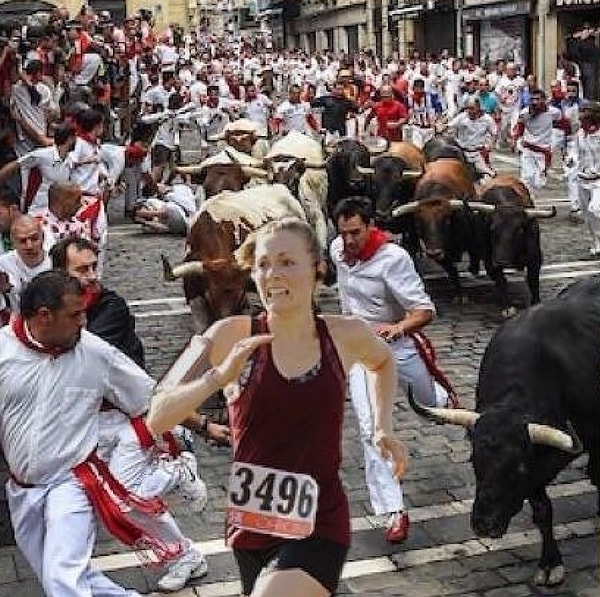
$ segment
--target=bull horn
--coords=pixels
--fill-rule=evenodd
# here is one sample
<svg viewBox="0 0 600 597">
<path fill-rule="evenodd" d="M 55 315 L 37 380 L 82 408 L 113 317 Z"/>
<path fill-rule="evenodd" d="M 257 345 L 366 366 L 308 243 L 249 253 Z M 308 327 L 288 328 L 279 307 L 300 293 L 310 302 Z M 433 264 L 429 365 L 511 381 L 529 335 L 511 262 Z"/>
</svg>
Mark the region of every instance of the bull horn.
<svg viewBox="0 0 600 597">
<path fill-rule="evenodd" d="M 174 169 L 177 173 L 186 174 L 196 174 L 200 173 L 203 169 L 203 165 L 197 164 L 199 165 L 178 166 Z"/>
<path fill-rule="evenodd" d="M 357 164 L 356 168 L 358 172 L 362 175 L 374 175 L 375 173 L 375 169 L 370 167 L 366 167 L 358 166 Z"/>
<path fill-rule="evenodd" d="M 422 176 L 422 172 L 418 170 L 404 170 L 402 174 L 402 178 L 418 178 Z"/>
<path fill-rule="evenodd" d="M 477 202 L 468 202 L 468 207 L 475 211 L 488 212 L 490 213 L 495 211 L 496 206 L 491 204 L 481 202 Z"/>
<path fill-rule="evenodd" d="M 204 271 L 204 269 L 202 261 L 190 261 L 175 267 L 172 272 L 173 279 L 181 278 L 187 275 L 194 274 L 202 274 Z"/>
<path fill-rule="evenodd" d="M 450 207 L 454 210 L 461 209 L 465 208 L 465 204 L 462 200 L 456 199 L 450 199 L 449 202 Z"/>
<path fill-rule="evenodd" d="M 396 208 L 392 212 L 392 217 L 398 217 L 412 213 L 415 211 L 419 204 L 419 201 L 414 201 L 407 203 Z"/>
<path fill-rule="evenodd" d="M 171 282 L 176 280 L 176 277 L 174 276 L 172 267 L 169 262 L 167 257 L 163 254 L 160 255 L 163 267 L 163 276 L 165 281 Z"/>
<path fill-rule="evenodd" d="M 244 175 L 249 178 L 257 177 L 258 178 L 268 178 L 268 171 L 264 169 L 251 166 L 242 166 L 241 168 Z"/>
<path fill-rule="evenodd" d="M 325 163 L 324 161 L 318 162 L 312 162 L 304 160 L 304 166 L 308 169 L 321 169 L 325 168 Z"/>
<path fill-rule="evenodd" d="M 415 399 L 411 384 L 408 389 L 408 401 L 412 409 L 418 414 L 439 424 L 451 424 L 461 426 L 471 430 L 480 416 L 480 414 L 466 409 L 440 408 L 430 407 L 419 404 Z"/>
<path fill-rule="evenodd" d="M 556 216 L 557 212 L 555 206 L 548 209 L 538 208 L 529 208 L 525 209 L 527 216 L 531 218 L 552 218 Z"/>
<path fill-rule="evenodd" d="M 570 433 L 567 433 L 549 425 L 530 423 L 527 426 L 530 439 L 533 444 L 550 446 L 572 454 L 579 454 L 583 449 L 581 441 L 569 421 L 568 425 Z"/>
</svg>

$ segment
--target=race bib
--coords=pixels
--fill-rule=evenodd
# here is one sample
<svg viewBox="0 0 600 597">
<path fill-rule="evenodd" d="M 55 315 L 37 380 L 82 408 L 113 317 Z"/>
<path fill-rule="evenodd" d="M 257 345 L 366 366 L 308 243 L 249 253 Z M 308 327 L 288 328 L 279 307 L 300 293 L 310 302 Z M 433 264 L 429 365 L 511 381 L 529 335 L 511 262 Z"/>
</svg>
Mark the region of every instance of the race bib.
<svg viewBox="0 0 600 597">
<path fill-rule="evenodd" d="M 291 539 L 302 539 L 312 534 L 316 517 L 319 487 L 315 480 L 308 475 L 279 470 L 236 461 L 232 466 L 229 485 L 227 518 L 230 525 L 259 533 Z"/>
</svg>

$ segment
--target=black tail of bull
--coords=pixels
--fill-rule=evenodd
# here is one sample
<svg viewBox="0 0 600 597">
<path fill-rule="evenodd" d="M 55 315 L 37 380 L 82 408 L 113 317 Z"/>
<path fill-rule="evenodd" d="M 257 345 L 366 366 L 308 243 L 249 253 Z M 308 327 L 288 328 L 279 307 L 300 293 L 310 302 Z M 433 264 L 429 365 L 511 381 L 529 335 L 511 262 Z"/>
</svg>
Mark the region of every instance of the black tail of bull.
<svg viewBox="0 0 600 597">
<path fill-rule="evenodd" d="M 410 383 L 407 390 L 407 396 L 409 404 L 415 413 L 429 420 L 441 425 L 447 422 L 437 417 L 428 409 L 424 407 L 415 400 L 413 389 Z"/>
<path fill-rule="evenodd" d="M 173 271 L 167 257 L 163 254 L 161 254 L 161 258 L 163 269 L 163 274 L 165 281 L 175 281 L 175 276 L 173 275 Z"/>
</svg>

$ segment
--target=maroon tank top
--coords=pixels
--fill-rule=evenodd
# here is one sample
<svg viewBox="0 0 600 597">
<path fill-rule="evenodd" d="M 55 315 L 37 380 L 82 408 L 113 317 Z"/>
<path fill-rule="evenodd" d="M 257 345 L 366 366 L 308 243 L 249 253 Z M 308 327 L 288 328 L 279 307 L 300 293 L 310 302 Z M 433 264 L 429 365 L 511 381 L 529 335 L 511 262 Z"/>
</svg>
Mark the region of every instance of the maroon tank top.
<svg viewBox="0 0 600 597">
<path fill-rule="evenodd" d="M 319 485 L 318 508 L 313 536 L 333 540 L 345 545 L 350 544 L 350 522 L 348 502 L 341 483 L 338 472 L 341 461 L 341 439 L 346 389 L 345 376 L 337 351 L 324 321 L 316 316 L 316 326 L 320 344 L 321 357 L 318 372 L 290 380 L 283 377 L 275 367 L 270 344 L 261 347 L 254 353 L 249 378 L 238 398 L 229 404 L 230 422 L 233 440 L 234 460 L 299 473 L 311 475 Z M 228 545 L 241 549 L 259 549 L 271 547 L 282 540 L 277 537 L 254 533 L 228 525 L 227 531 Z M 253 333 L 264 333 L 268 331 L 266 315 L 253 320 Z"/>
</svg>

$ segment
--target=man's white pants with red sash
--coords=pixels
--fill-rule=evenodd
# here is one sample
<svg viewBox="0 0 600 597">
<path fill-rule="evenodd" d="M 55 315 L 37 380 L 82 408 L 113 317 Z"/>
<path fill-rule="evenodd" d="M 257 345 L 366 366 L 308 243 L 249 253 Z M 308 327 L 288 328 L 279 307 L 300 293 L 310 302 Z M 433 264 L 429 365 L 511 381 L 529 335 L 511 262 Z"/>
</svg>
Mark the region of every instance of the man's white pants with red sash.
<svg viewBox="0 0 600 597">
<path fill-rule="evenodd" d="M 22 487 L 12 480 L 7 481 L 6 491 L 17 544 L 38 578 L 47 597 L 137 597 L 140 593 L 125 589 L 91 566 L 91 558 L 96 536 L 96 525 L 92 506 L 85 492 L 76 478 L 71 474 L 61 483 L 37 486 L 29 488 Z"/>
<path fill-rule="evenodd" d="M 404 509 L 402 486 L 393 476 L 391 462 L 384 458 L 377 447 L 373 444 L 374 426 L 370 397 L 373 389 L 369 387 L 367 374 L 362 366 L 356 364 L 350 371 L 348 379 L 350 396 L 358 421 L 365 459 L 365 477 L 372 507 L 376 515 L 396 512 Z M 411 338 L 401 338 L 389 344 L 394 354 L 399 384 L 406 393 L 409 383 L 413 390 L 416 401 L 427 406 L 446 405 L 447 394 L 434 380 L 414 346 Z"/>
</svg>

